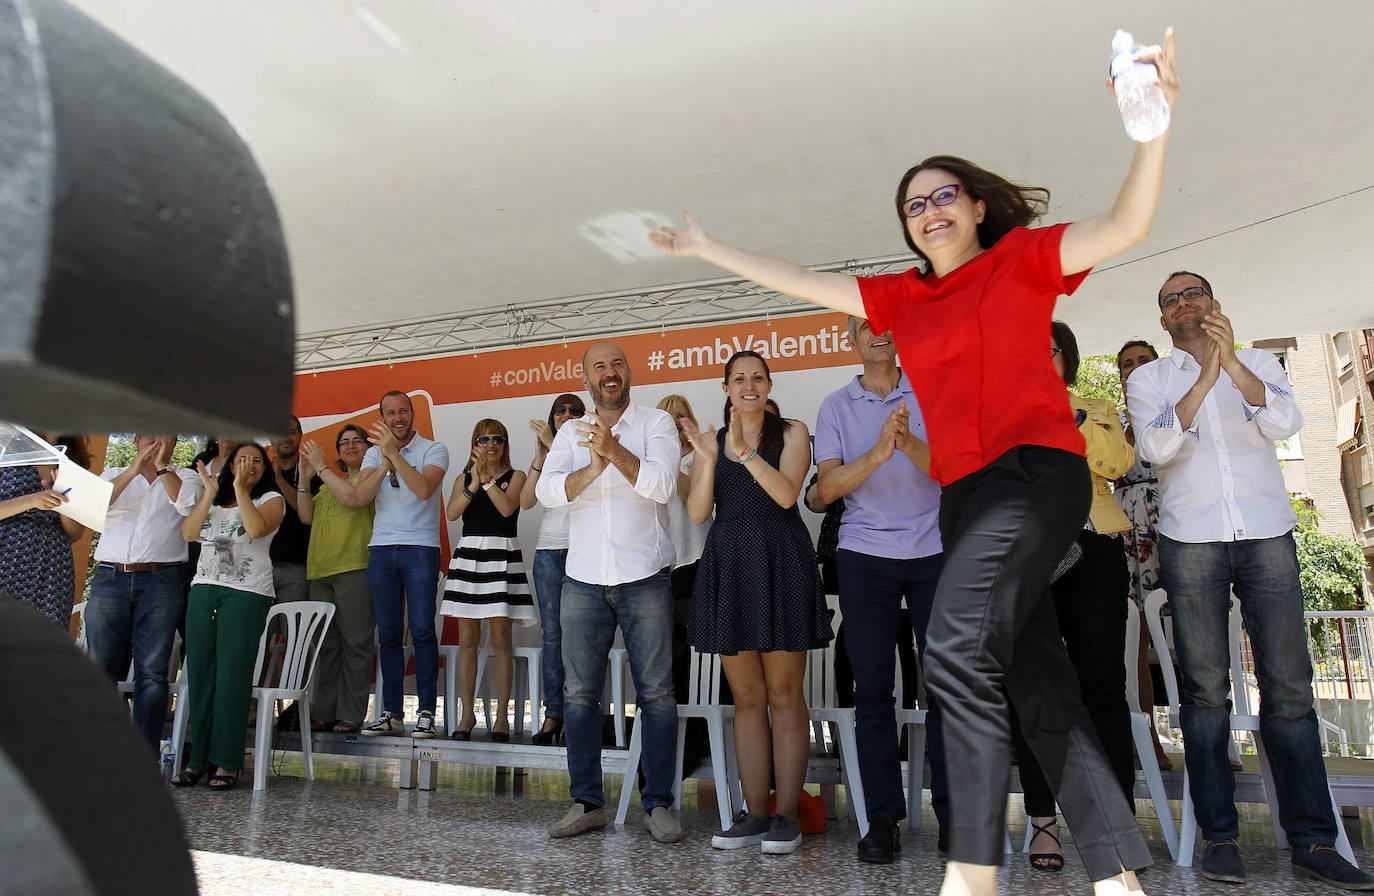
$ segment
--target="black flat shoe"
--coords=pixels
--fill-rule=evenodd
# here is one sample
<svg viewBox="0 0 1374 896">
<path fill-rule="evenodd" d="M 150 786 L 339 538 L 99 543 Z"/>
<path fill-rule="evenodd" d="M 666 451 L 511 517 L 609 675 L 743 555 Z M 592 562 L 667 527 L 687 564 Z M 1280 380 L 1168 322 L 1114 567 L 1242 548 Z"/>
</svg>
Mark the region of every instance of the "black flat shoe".
<svg viewBox="0 0 1374 896">
<path fill-rule="evenodd" d="M 547 746 L 557 745 L 562 736 L 564 725 L 563 719 L 553 718 L 554 724 L 552 728 L 547 730 L 542 729 L 531 737 L 531 743 L 534 745 Z M 551 719 L 546 718 L 546 723 Z"/>
<path fill-rule="evenodd" d="M 897 821 L 890 819 L 877 818 L 869 820 L 869 829 L 866 835 L 857 842 L 857 857 L 860 862 L 875 864 L 892 864 L 900 850 L 900 828 Z"/>
<path fill-rule="evenodd" d="M 194 787 L 204 777 L 212 774 L 217 770 L 215 765 L 208 764 L 197 770 L 185 769 L 168 782 L 175 787 Z"/>
<path fill-rule="evenodd" d="M 213 791 L 227 791 L 235 788 L 238 782 L 239 776 L 239 772 L 235 771 L 231 774 L 215 774 L 210 778 L 208 786 Z"/>
</svg>

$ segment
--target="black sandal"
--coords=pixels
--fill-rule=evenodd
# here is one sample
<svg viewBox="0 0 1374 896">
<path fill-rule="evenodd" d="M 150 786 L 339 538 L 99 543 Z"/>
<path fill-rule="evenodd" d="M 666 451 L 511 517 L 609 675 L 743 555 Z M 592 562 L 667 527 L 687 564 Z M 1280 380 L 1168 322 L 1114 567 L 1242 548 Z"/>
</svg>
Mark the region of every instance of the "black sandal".
<svg viewBox="0 0 1374 896">
<path fill-rule="evenodd" d="M 1042 825 L 1036 825 L 1033 821 L 1029 822 L 1034 831 L 1033 838 L 1042 834 L 1050 837 L 1060 849 L 1060 853 L 1029 853 L 1028 858 L 1031 868 L 1037 871 L 1052 873 L 1060 872 L 1064 865 L 1064 857 L 1062 853 L 1062 843 L 1057 835 L 1050 832 L 1049 828 L 1053 826 L 1057 827 L 1057 818 Z"/>
<path fill-rule="evenodd" d="M 169 780 L 171 786 L 182 788 L 187 787 L 194 787 L 203 777 L 213 774 L 217 769 L 213 764 L 208 764 L 196 770 L 187 768 Z"/>
<path fill-rule="evenodd" d="M 216 791 L 225 791 L 233 789 L 238 784 L 239 772 L 236 771 L 231 774 L 215 774 L 211 777 L 208 785 L 211 790 Z"/>
</svg>

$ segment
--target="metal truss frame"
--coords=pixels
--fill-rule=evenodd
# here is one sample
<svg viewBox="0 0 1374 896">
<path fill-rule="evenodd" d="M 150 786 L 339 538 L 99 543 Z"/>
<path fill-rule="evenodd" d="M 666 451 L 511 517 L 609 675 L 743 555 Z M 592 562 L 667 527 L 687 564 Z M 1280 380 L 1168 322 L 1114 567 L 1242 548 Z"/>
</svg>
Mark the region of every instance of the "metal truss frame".
<svg viewBox="0 0 1374 896">
<path fill-rule="evenodd" d="M 319 370 L 637 332 L 760 317 L 815 312 L 815 306 L 735 277 L 670 285 L 646 289 L 602 293 L 508 305 L 386 323 L 301 334 L 297 337 L 296 366 L 298 371 Z M 811 269 L 866 276 L 910 269 L 918 262 L 912 254 L 823 264 Z"/>
</svg>

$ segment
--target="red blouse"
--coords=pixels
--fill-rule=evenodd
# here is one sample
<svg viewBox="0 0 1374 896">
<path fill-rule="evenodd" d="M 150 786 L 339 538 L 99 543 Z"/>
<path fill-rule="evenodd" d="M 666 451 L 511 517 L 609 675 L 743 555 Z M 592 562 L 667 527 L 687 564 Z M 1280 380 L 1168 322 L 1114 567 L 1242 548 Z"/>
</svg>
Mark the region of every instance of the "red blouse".
<svg viewBox="0 0 1374 896">
<path fill-rule="evenodd" d="M 931 448 L 932 477 L 946 486 L 984 467 L 1015 446 L 1040 445 L 1084 455 L 1086 445 L 1074 422 L 1063 380 L 1053 371 L 1051 321 L 1058 295 L 1074 293 L 1089 271 L 1063 276 L 1059 248 L 1066 223 L 1037 229 L 1015 228 L 991 247 L 942 278 L 930 274 L 922 278 L 917 270 L 857 279 L 872 332 L 892 332 L 903 370 L 908 374 L 926 424 Z"/>
</svg>

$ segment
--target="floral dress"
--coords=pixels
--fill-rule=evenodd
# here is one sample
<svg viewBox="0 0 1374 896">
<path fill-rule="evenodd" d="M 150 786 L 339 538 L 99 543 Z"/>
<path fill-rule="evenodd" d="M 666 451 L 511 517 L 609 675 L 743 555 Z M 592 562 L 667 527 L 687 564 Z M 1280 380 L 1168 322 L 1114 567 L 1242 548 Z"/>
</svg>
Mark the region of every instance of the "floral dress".
<svg viewBox="0 0 1374 896">
<path fill-rule="evenodd" d="M 1133 528 L 1119 533 L 1126 555 L 1130 574 L 1131 596 L 1142 611 L 1145 595 L 1159 587 L 1159 560 L 1157 551 L 1159 506 L 1159 498 L 1157 472 L 1150 462 L 1138 459 L 1129 471 L 1117 481 L 1113 496 L 1133 524 Z"/>
</svg>

